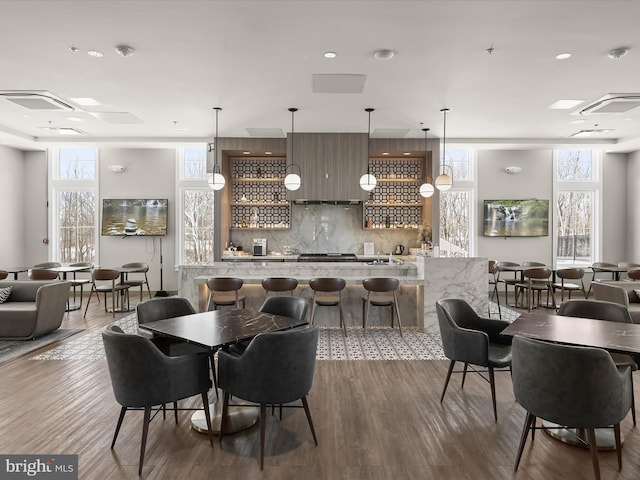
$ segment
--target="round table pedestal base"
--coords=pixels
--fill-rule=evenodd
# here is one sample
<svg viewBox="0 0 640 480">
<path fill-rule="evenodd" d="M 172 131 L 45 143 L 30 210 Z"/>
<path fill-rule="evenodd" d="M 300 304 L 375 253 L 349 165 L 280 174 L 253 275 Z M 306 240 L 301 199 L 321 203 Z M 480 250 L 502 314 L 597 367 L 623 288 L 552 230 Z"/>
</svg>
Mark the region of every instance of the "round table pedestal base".
<svg viewBox="0 0 640 480">
<path fill-rule="evenodd" d="M 235 433 L 253 426 L 257 422 L 259 415 L 258 408 L 252 408 L 233 406 L 229 406 L 227 412 L 228 416 L 227 423 L 224 434 Z M 209 405 L 210 411 L 213 434 L 219 435 L 220 431 L 222 415 L 222 396 L 219 401 Z M 198 410 L 192 415 L 191 420 L 192 428 L 196 431 L 202 433 L 207 433 L 207 424 L 204 410 Z M 234 400 L 234 405 L 245 404 L 242 401 Z M 245 405 L 252 405 L 249 402 Z"/>
<path fill-rule="evenodd" d="M 567 428 L 551 422 L 543 421 L 544 430 L 548 435 L 565 443 L 587 449 L 589 448 L 588 436 L 586 429 Z M 615 438 L 613 428 L 599 428 L 595 430 L 597 450 L 615 450 Z M 621 434 L 621 444 L 623 442 Z"/>
</svg>

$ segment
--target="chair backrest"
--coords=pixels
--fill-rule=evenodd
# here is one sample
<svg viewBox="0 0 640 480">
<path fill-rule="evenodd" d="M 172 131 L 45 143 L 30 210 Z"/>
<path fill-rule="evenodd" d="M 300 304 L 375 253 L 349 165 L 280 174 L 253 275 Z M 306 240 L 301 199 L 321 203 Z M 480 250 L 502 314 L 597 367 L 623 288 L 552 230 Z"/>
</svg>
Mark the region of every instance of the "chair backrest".
<svg viewBox="0 0 640 480">
<path fill-rule="evenodd" d="M 596 262 L 591 265 L 592 269 L 596 271 L 599 269 L 604 268 L 608 268 L 617 267 L 617 264 L 606 262 Z"/>
<path fill-rule="evenodd" d="M 301 297 L 287 296 L 270 296 L 272 297 L 267 297 L 259 309 L 260 312 L 268 313 L 276 315 L 280 315 L 300 320 L 306 319 L 308 307 L 308 303 L 307 299 Z"/>
<path fill-rule="evenodd" d="M 0 270 L 0 280 L 7 278 L 8 274 L 8 272 L 3 270 Z"/>
<path fill-rule="evenodd" d="M 602 320 L 625 323 L 633 323 L 632 317 L 625 305 L 601 300 L 586 300 L 576 299 L 563 302 L 558 310 L 558 314 L 562 316 L 578 317 Z"/>
<path fill-rule="evenodd" d="M 636 268 L 628 270 L 627 275 L 630 279 L 635 280 L 640 280 L 640 268 Z"/>
<path fill-rule="evenodd" d="M 140 262 L 132 262 L 122 265 L 123 268 L 133 268 L 138 269 L 141 271 L 135 273 L 144 273 L 148 272 L 149 268 L 148 264 Z"/>
<path fill-rule="evenodd" d="M 71 263 L 70 266 L 73 267 L 82 267 L 93 268 L 93 263 L 89 262 L 78 262 L 74 263 Z"/>
<path fill-rule="evenodd" d="M 335 277 L 317 277 L 319 278 L 314 278 L 309 281 L 309 285 L 312 290 L 322 292 L 336 292 L 340 291 L 344 289 L 346 285 L 346 281 L 344 279 Z"/>
<path fill-rule="evenodd" d="M 138 323 L 142 324 L 154 321 L 194 314 L 197 313 L 187 298 L 177 297 L 159 297 L 139 303 L 136 308 Z"/>
<path fill-rule="evenodd" d="M 367 290 L 371 292 L 389 292 L 397 290 L 399 287 L 399 281 L 397 278 L 381 277 L 371 277 L 363 280 L 363 287 Z"/>
<path fill-rule="evenodd" d="M 33 268 L 28 271 L 28 277 L 32 280 L 54 280 L 58 278 L 59 273 L 51 270 L 37 268 Z"/>
<path fill-rule="evenodd" d="M 546 264 L 541 262 L 533 261 L 526 261 L 522 263 L 522 267 L 526 268 L 537 267 L 542 267 L 546 266 Z"/>
<path fill-rule="evenodd" d="M 148 339 L 137 335 L 124 333 L 118 326 L 109 325 L 102 330 L 104 347 L 115 398 L 120 405 L 130 407 L 140 407 L 158 405 L 175 401 L 207 390 L 209 386 L 208 359 L 203 355 L 193 355 L 181 357 L 167 357 Z"/>
<path fill-rule="evenodd" d="M 488 263 L 488 273 L 493 275 L 494 273 L 495 275 L 497 261 L 493 260 L 489 260 Z"/>
<path fill-rule="evenodd" d="M 307 395 L 312 386 L 316 360 L 316 354 L 319 330 L 315 327 L 294 329 L 284 331 L 264 333 L 254 337 L 238 361 L 236 369 L 226 368 L 224 356 L 219 369 L 219 386 L 240 398 L 252 402 L 274 404 L 285 404 L 299 399 Z"/>
<path fill-rule="evenodd" d="M 540 280 L 549 279 L 552 275 L 552 269 L 547 267 L 535 267 L 531 268 L 528 268 L 523 271 L 525 278 L 530 279 Z"/>
<path fill-rule="evenodd" d="M 286 277 L 270 277 L 262 280 L 261 284 L 264 289 L 268 292 L 277 292 L 292 291 L 296 289 L 298 285 L 298 280 L 294 278 Z"/>
<path fill-rule="evenodd" d="M 622 372 L 618 371 L 609 353 L 603 349 L 550 343 L 522 337 L 514 337 L 512 347 L 512 381 L 516 400 L 529 412 L 537 417 L 569 427 L 595 428 L 608 426 L 619 423 L 626 415 L 631 407 L 631 385 L 628 367 Z"/>
<path fill-rule="evenodd" d="M 640 264 L 631 262 L 618 262 L 618 267 L 627 268 L 639 268 L 640 266 Z"/>
<path fill-rule="evenodd" d="M 215 292 L 226 292 L 239 290 L 243 285 L 243 280 L 239 278 L 229 277 L 212 277 L 207 280 L 207 285 L 210 291 Z"/>
<path fill-rule="evenodd" d="M 555 272 L 558 278 L 565 279 L 574 279 L 572 280 L 581 279 L 584 277 L 585 272 L 583 268 L 565 268 L 563 269 L 559 269 Z"/>
<path fill-rule="evenodd" d="M 496 265 L 497 265 L 498 268 L 503 267 L 516 267 L 520 266 L 520 264 L 515 262 L 507 261 L 498 261 Z"/>
<path fill-rule="evenodd" d="M 44 269 L 49 268 L 60 267 L 62 263 L 56 262 L 42 262 L 44 263 L 40 263 L 33 266 L 34 269 Z"/>
<path fill-rule="evenodd" d="M 103 269 L 99 268 L 92 271 L 92 277 L 94 281 L 103 281 L 112 280 L 110 281 L 117 280 L 120 276 L 120 272 L 116 270 L 110 269 Z"/>
</svg>

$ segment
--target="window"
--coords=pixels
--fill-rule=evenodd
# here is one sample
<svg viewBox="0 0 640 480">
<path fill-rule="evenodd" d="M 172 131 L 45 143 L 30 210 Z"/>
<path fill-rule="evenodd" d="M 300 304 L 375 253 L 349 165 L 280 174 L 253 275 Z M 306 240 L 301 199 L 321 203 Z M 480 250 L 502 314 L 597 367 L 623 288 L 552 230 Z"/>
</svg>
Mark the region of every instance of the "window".
<svg viewBox="0 0 640 480">
<path fill-rule="evenodd" d="M 54 167 L 54 173 L 52 180 L 52 229 L 53 233 L 51 259 L 63 263 L 86 262 L 95 262 L 96 258 L 97 212 L 97 180 L 96 175 L 98 154 L 97 149 L 86 147 L 65 147 L 51 151 Z"/>
<path fill-rule="evenodd" d="M 177 242 L 178 248 L 177 257 L 181 265 L 206 264 L 214 262 L 214 192 L 208 185 L 206 179 L 206 169 L 207 165 L 206 148 L 202 147 L 187 148 L 178 150 L 180 175 L 178 190 L 179 205 L 177 210 L 179 217 L 178 225 L 181 241 Z"/>
<path fill-rule="evenodd" d="M 451 148 L 444 152 L 445 163 L 453 168 L 453 185 L 451 189 L 439 194 L 440 227 L 440 249 L 441 255 L 460 257 L 471 256 L 475 254 L 475 235 L 476 213 L 474 208 L 476 192 L 475 175 L 475 166 L 476 160 L 475 151 L 463 148 Z"/>
<path fill-rule="evenodd" d="M 599 174 L 601 162 L 599 152 L 588 150 L 556 150 L 554 154 L 554 167 L 555 217 L 554 222 L 555 264 L 560 266 L 573 265 L 587 266 L 596 261 L 598 221 L 597 214 L 601 188 L 599 178 Z"/>
</svg>

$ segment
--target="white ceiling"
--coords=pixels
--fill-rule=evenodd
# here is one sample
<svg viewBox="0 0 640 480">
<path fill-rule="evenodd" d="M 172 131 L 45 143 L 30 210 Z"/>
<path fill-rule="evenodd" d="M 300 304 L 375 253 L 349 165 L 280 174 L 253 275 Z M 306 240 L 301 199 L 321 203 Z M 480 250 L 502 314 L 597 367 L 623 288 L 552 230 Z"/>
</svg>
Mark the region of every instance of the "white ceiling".
<svg viewBox="0 0 640 480">
<path fill-rule="evenodd" d="M 66 101 L 78 97 L 92 97 L 103 104 L 98 107 L 80 107 L 74 112 L 27 110 L 0 97 L 0 143 L 26 149 L 41 148 L 57 140 L 134 145 L 211 141 L 215 131 L 214 107 L 220 106 L 219 136 L 249 137 L 248 129 L 292 130 L 288 107 L 299 107 L 295 120 L 295 132 L 367 132 L 366 107 L 374 107 L 370 130 L 408 131 L 407 138 L 421 138 L 423 126 L 439 137 L 443 132 L 441 108 L 448 107 L 447 140 L 515 147 L 566 143 L 569 135 L 586 128 L 614 129 L 597 137 L 611 152 L 640 150 L 640 107 L 625 115 L 571 116 L 572 110 L 551 110 L 547 106 L 560 99 L 584 100 L 583 106 L 611 93 L 640 93 L 639 1 L 614 0 L 460 1 L 338 1 L 324 0 L 270 1 L 167 1 L 0 0 L 3 40 L 0 44 L 0 90 L 48 91 Z M 313 74 L 353 74 L 366 76 L 362 93 L 312 93 Z M 141 123 L 110 123 L 92 113 L 125 113 Z M 46 126 L 77 128 L 88 136 L 68 138 L 41 129 Z M 622 45 L 632 49 L 620 60 L 608 59 L 607 52 Z M 384 62 L 373 58 L 376 49 L 393 49 L 396 57 Z M 122 43 L 135 48 L 134 56 L 120 57 L 114 48 Z M 102 59 L 86 55 L 90 48 L 104 52 Z M 567 51 L 574 56 L 559 62 L 554 56 Z M 331 60 L 322 57 L 326 50 L 339 54 Z M 569 123 L 583 117 L 586 124 Z M 82 118 L 82 122 L 69 121 L 70 116 Z"/>
</svg>

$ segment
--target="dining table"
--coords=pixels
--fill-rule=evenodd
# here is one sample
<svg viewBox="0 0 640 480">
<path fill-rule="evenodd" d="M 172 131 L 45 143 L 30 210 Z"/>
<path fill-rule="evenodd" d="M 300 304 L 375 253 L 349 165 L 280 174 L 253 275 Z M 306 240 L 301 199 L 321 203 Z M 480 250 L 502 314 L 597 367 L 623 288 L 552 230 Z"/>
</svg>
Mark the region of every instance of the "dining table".
<svg viewBox="0 0 640 480">
<path fill-rule="evenodd" d="M 19 273 L 27 272 L 29 269 L 29 267 L 10 267 L 6 268 L 0 268 L 0 270 L 3 270 L 13 275 L 14 280 L 18 280 L 18 277 Z"/>
<path fill-rule="evenodd" d="M 633 354 L 640 354 L 640 324 L 615 322 L 577 317 L 570 317 L 552 314 L 544 315 L 522 314 L 501 332 L 501 335 L 518 336 L 571 345 L 594 347 L 605 349 L 609 351 Z M 588 440 L 584 429 L 570 429 L 544 420 L 545 431 L 552 437 L 567 443 L 585 448 L 589 448 Z M 599 450 L 615 450 L 615 441 L 612 429 L 596 429 L 596 442 Z"/>
<path fill-rule="evenodd" d="M 285 316 L 270 314 L 251 309 L 226 309 L 209 311 L 171 318 L 140 324 L 139 328 L 147 330 L 157 335 L 187 342 L 206 348 L 213 352 L 239 342 L 249 340 L 262 333 L 280 331 L 303 326 L 309 323 L 305 320 L 300 320 Z M 225 427 L 225 433 L 233 433 L 248 428 L 257 422 L 258 414 L 257 409 L 248 409 L 240 406 L 228 408 L 228 418 L 229 432 Z M 210 405 L 211 424 L 215 433 L 219 435 L 222 415 L 222 401 L 217 401 Z M 207 424 L 204 410 L 198 410 L 192 416 L 191 420 L 193 429 L 202 433 L 207 433 Z"/>
</svg>

